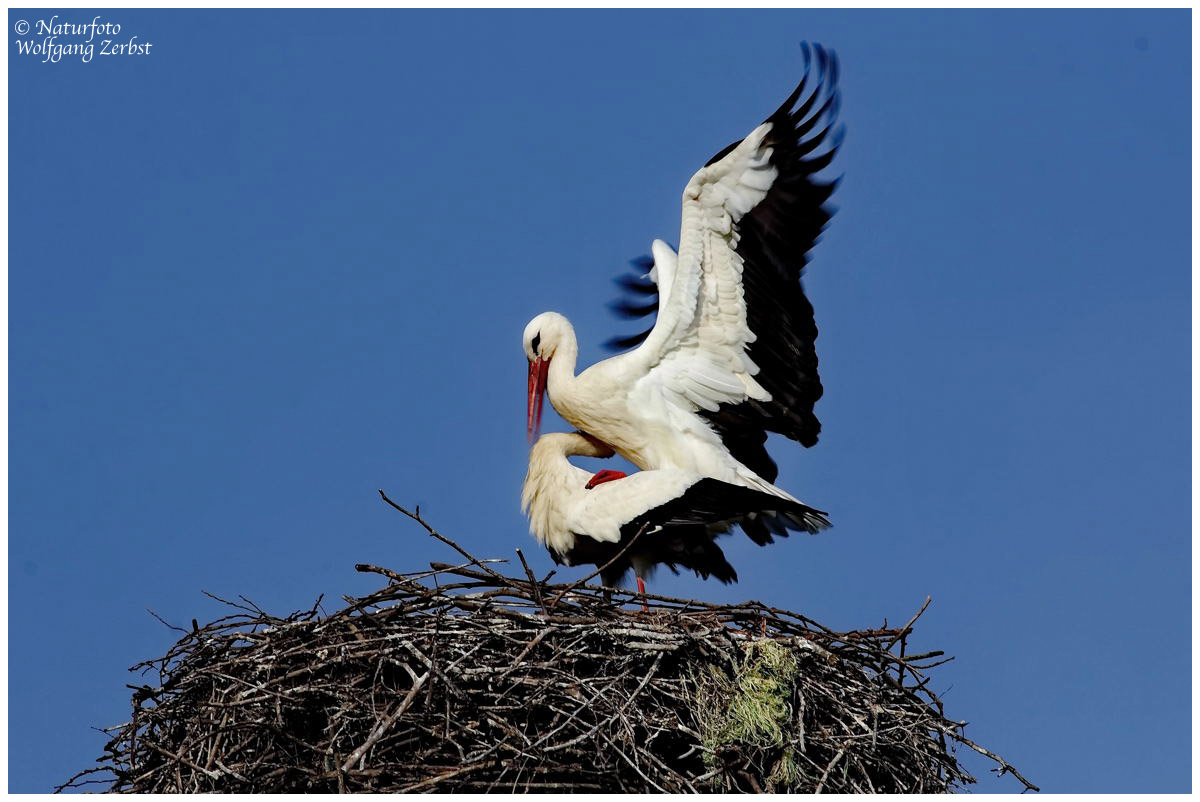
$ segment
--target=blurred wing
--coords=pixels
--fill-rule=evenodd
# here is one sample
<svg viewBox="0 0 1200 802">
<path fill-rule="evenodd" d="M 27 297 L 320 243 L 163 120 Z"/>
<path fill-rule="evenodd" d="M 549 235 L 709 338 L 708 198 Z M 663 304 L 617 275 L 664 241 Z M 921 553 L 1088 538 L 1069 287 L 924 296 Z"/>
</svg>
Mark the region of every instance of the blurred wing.
<svg viewBox="0 0 1200 802">
<path fill-rule="evenodd" d="M 653 315 L 657 319 L 661 296 L 658 277 L 662 271 L 657 268 L 653 256 L 643 256 L 630 261 L 634 271 L 618 277 L 616 281 L 623 291 L 623 297 L 610 304 L 610 309 L 619 316 L 628 319 L 642 318 Z M 652 324 L 651 327 L 633 335 L 610 338 L 604 345 L 610 351 L 622 351 L 638 345 L 645 341 L 653 329 Z M 660 247 L 660 255 L 674 261 L 674 251 L 663 242 Z"/>
<path fill-rule="evenodd" d="M 765 449 L 766 431 L 776 431 L 809 447 L 816 442 L 820 427 L 812 408 L 822 393 L 815 350 L 816 328 L 812 309 L 799 280 L 811 249 L 833 213 L 825 205 L 836 184 L 814 178 L 832 162 L 843 135 L 837 125 L 837 58 L 815 45 L 815 65 L 805 45 L 805 77 L 778 110 L 742 140 L 722 150 L 690 180 L 684 192 L 679 255 L 670 254 L 669 271 L 660 269 L 671 249 L 656 241 L 655 260 L 660 298 L 657 320 L 636 353 L 646 372 L 635 391 L 663 395 L 675 405 L 701 413 L 735 457 L 770 482 L 777 472 Z"/>
</svg>

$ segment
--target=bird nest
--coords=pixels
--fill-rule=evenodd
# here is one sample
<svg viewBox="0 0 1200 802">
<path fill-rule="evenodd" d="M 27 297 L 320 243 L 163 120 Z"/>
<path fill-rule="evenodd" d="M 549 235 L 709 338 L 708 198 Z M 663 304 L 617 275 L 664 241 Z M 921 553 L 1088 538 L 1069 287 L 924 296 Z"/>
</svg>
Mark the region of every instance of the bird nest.
<svg viewBox="0 0 1200 802">
<path fill-rule="evenodd" d="M 327 616 L 318 607 L 276 618 L 246 600 L 228 602 L 232 614 L 186 633 L 164 656 L 133 667 L 154 681 L 133 687 L 132 719 L 114 728 L 99 766 L 79 773 L 58 790 L 100 784 L 115 792 L 463 792 L 468 791 L 713 792 L 948 792 L 975 781 L 956 757 L 956 747 L 968 747 L 1033 791 L 1037 789 L 1003 759 L 966 738 L 929 686 L 929 669 L 945 660 L 940 652 L 905 654 L 906 640 L 919 613 L 904 627 L 836 633 L 800 615 L 753 602 L 723 606 L 650 595 L 642 612 L 632 594 L 583 584 L 554 584 L 534 578 L 518 550 L 525 577 L 507 577 L 438 533 L 415 514 L 404 511 L 464 556 L 459 565 L 432 563 L 429 570 L 403 574 L 367 564 L 356 568 L 389 579 L 388 586 Z"/>
</svg>

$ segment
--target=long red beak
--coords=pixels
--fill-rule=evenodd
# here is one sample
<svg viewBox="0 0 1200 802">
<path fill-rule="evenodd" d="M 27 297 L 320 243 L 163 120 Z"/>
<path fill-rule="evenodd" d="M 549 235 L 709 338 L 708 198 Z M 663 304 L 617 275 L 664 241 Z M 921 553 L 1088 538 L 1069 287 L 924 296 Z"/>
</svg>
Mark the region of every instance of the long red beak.
<svg viewBox="0 0 1200 802">
<path fill-rule="evenodd" d="M 531 443 L 536 439 L 540 431 L 541 416 L 550 360 L 543 360 L 539 357 L 529 363 L 527 421 L 527 432 L 528 438 Z"/>
</svg>

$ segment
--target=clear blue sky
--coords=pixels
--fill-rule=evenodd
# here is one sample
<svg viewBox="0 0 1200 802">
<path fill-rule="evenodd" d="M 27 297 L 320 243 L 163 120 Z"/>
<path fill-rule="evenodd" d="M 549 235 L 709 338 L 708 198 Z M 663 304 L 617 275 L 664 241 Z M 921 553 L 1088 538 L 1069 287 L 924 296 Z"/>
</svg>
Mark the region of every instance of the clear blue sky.
<svg viewBox="0 0 1200 802">
<path fill-rule="evenodd" d="M 733 588 L 660 574 L 656 590 L 712 600 L 764 599 L 842 629 L 902 622 L 932 595 L 913 645 L 957 655 L 934 680 L 953 716 L 1047 791 L 1188 791 L 1190 778 L 1190 12 L 911 12 L 483 13 L 150 11 L 58 12 L 66 22 L 110 21 L 153 45 L 150 55 L 47 62 L 15 52 L 13 25 L 56 13 L 10 10 L 10 784 L 13 791 L 45 791 L 98 757 L 106 739 L 92 729 L 128 719 L 127 666 L 162 654 L 175 638 L 145 608 L 181 625 L 223 613 L 201 589 L 282 612 L 379 587 L 352 569 L 360 561 L 408 571 L 450 554 L 377 499 L 381 487 L 479 555 L 505 557 L 522 545 L 540 572 L 552 564 L 529 536 L 517 502 L 525 467 L 523 324 L 551 308 L 575 321 L 585 364 L 601 357 L 600 342 L 631 328 L 608 317 L 614 277 L 656 237 L 677 239 L 680 191 L 693 170 L 772 111 L 799 78 L 801 39 L 820 41 L 840 54 L 846 136 L 834 223 L 816 250 L 807 281 L 820 328 L 823 439 L 814 450 L 776 442 L 782 485 L 832 515 L 834 530 L 758 549 L 739 537 L 726 548 L 743 581 Z M 965 754 L 987 791 L 1019 789 Z"/>
</svg>

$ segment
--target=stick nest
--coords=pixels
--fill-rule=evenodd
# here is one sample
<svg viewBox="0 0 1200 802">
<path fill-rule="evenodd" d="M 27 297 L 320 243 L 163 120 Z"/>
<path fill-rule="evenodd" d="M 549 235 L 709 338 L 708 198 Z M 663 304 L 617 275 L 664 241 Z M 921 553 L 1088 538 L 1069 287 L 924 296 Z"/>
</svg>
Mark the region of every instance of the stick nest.
<svg viewBox="0 0 1200 802">
<path fill-rule="evenodd" d="M 648 595 L 648 612 L 629 608 L 633 595 L 582 584 L 567 585 L 502 575 L 433 530 L 417 514 L 404 511 L 462 554 L 466 561 L 406 575 L 363 564 L 356 569 L 385 576 L 390 584 L 328 616 L 318 606 L 279 619 L 244 599 L 230 604 L 232 614 L 187 633 L 162 657 L 133 667 L 155 683 L 133 686 L 131 721 L 105 730 L 112 736 L 98 767 L 81 772 L 58 789 L 100 784 L 115 792 L 713 792 L 949 792 L 975 781 L 954 756 L 959 744 L 979 753 L 1031 790 L 1037 790 L 1000 757 L 967 739 L 929 687 L 928 669 L 940 663 L 941 652 L 905 656 L 908 626 L 836 633 L 802 616 L 754 602 L 725 606 Z"/>
</svg>

